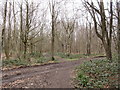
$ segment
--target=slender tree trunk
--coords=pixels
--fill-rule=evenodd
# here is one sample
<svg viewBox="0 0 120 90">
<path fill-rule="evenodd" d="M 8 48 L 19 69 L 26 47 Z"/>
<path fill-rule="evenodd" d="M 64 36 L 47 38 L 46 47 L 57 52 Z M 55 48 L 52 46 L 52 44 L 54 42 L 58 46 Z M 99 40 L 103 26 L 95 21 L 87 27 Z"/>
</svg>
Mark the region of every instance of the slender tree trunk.
<svg viewBox="0 0 120 90">
<path fill-rule="evenodd" d="M 30 53 L 32 54 L 34 52 L 33 47 L 34 46 L 31 40 L 30 47 Z"/>
<path fill-rule="evenodd" d="M 87 53 L 85 53 L 89 56 L 91 53 L 91 23 L 89 23 L 90 28 L 88 28 L 88 25 L 86 21 L 86 32 L 87 36 L 86 34 L 87 38 L 86 36 L 87 40 L 87 45 L 86 50 L 87 48 Z"/>
<path fill-rule="evenodd" d="M 54 46 L 55 38 L 54 40 L 55 34 L 55 5 L 54 7 L 55 2 L 52 0 L 52 32 L 51 45 L 51 59 L 54 60 L 55 60 L 54 55 Z"/>
<path fill-rule="evenodd" d="M 24 42 L 24 59 L 26 59 L 26 55 L 27 49 L 27 44 L 28 43 Z"/>
<path fill-rule="evenodd" d="M 39 50 L 40 54 L 41 55 L 42 55 L 43 49 L 42 50 L 43 46 L 43 41 L 41 41 L 40 46 L 40 52 Z"/>
<path fill-rule="evenodd" d="M 13 37 L 12 37 L 13 43 L 12 43 L 12 50 L 13 52 L 11 52 L 12 55 L 13 53 L 16 54 L 16 53 L 14 53 L 15 52 L 17 51 L 17 46 L 16 45 L 17 45 L 17 35 L 16 35 L 16 15 L 15 15 L 15 1 L 13 0 L 13 17 L 14 17 L 14 29 L 13 29 Z M 15 45 L 16 47 L 14 47 Z"/>
<path fill-rule="evenodd" d="M 113 4 L 112 0 L 110 2 L 110 16 L 111 14 L 110 19 L 110 27 L 108 31 L 107 29 L 106 22 L 106 18 L 105 13 L 103 0 L 101 0 L 100 5 L 99 3 L 100 10 L 96 9 L 99 10 L 97 11 L 92 7 L 94 7 L 93 2 L 90 6 L 92 9 L 92 15 L 89 9 L 89 11 L 93 19 L 95 27 L 95 31 L 97 35 L 102 41 L 105 51 L 107 58 L 108 59 L 111 61 L 112 59 L 112 53 L 111 48 L 112 36 L 113 22 L 113 14 L 112 5 L 113 7 L 112 2 Z M 97 21 L 96 20 L 95 11 L 98 12 L 99 12 L 99 14 L 101 18 L 101 31 L 102 35 L 98 32 Z"/>
<path fill-rule="evenodd" d="M 54 35 L 55 37 L 54 30 L 54 12 L 53 10 L 52 21 L 52 35 L 51 44 L 51 48 L 52 60 L 54 60 Z"/>
<path fill-rule="evenodd" d="M 5 48 L 5 42 L 6 42 L 5 38 L 5 34 L 6 28 L 5 30 L 6 26 L 6 22 L 7 10 L 7 0 L 6 0 L 4 8 L 4 12 L 3 25 L 2 31 L 2 35 L 1 39 L 2 37 L 1 44 L 1 48 L 2 46 L 1 50 L 1 54 L 2 54 L 4 49 L 6 52 Z"/>
<path fill-rule="evenodd" d="M 120 63 L 120 2 L 117 2 L 117 8 L 118 20 L 118 30 L 117 34 L 118 38 L 118 61 L 119 59 L 118 63 Z"/>
<path fill-rule="evenodd" d="M 68 37 L 67 44 L 67 55 L 69 58 L 70 54 L 70 41 Z"/>
<path fill-rule="evenodd" d="M 9 22 L 8 20 L 9 24 L 8 33 L 7 39 L 7 43 L 5 44 L 6 46 L 5 50 L 6 56 L 6 57 L 9 61 L 10 51 L 10 46 L 11 34 L 11 3 L 9 1 Z"/>
<path fill-rule="evenodd" d="M 23 36 L 24 38 L 23 34 L 23 30 L 22 26 L 23 28 L 23 24 L 22 11 L 22 4 L 21 2 L 20 9 L 20 43 L 19 48 L 20 46 L 19 51 L 20 55 L 22 51 L 22 43 L 23 45 L 22 41 L 24 40 Z"/>
<path fill-rule="evenodd" d="M 60 51 L 64 52 L 64 44 L 61 44 L 61 48 L 62 50 Z"/>
<path fill-rule="evenodd" d="M 89 38 L 89 56 L 91 53 L 91 41 L 92 37 L 91 36 L 92 32 L 91 27 L 91 23 L 89 23 L 90 27 Z"/>
<path fill-rule="evenodd" d="M 29 27 L 29 5 L 27 0 L 26 5 L 26 29 L 24 35 L 25 33 L 24 42 L 24 59 L 26 59 L 27 47 L 28 39 Z"/>
</svg>

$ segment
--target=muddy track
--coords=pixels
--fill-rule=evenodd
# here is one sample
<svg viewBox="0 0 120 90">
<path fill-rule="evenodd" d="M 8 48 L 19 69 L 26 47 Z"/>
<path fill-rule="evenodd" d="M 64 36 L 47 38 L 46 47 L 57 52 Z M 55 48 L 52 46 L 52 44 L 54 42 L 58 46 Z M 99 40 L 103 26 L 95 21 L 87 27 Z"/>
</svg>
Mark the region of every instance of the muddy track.
<svg viewBox="0 0 120 90">
<path fill-rule="evenodd" d="M 75 67 L 79 65 L 84 61 L 87 60 L 91 60 L 91 59 L 93 60 L 97 58 L 88 58 L 86 59 L 82 59 L 74 61 L 69 61 L 63 62 L 52 64 L 39 66 L 31 67 L 21 68 L 10 70 L 3 71 L 2 76 L 2 87 L 6 87 L 23 88 L 69 88 L 73 87 L 71 80 L 73 78 L 74 74 L 73 72 Z"/>
</svg>

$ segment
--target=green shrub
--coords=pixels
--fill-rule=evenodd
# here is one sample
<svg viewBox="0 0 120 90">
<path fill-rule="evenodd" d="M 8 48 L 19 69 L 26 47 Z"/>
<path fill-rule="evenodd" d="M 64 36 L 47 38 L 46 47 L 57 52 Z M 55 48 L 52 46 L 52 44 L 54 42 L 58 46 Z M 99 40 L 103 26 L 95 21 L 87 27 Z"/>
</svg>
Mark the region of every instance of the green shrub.
<svg viewBox="0 0 120 90">
<path fill-rule="evenodd" d="M 72 54 L 68 55 L 64 53 L 60 52 L 55 55 L 62 57 L 60 58 L 62 58 L 75 59 L 86 57 L 86 55 L 82 54 Z"/>
<path fill-rule="evenodd" d="M 67 56 L 65 53 L 59 52 L 57 53 L 56 54 L 56 55 L 61 57 L 62 58 L 66 58 Z"/>
<path fill-rule="evenodd" d="M 39 58 L 38 58 L 36 63 L 43 63 L 49 61 L 49 58 L 45 57 L 41 57 Z"/>
<path fill-rule="evenodd" d="M 103 88 L 108 85 L 110 87 L 118 87 L 118 62 L 116 58 L 115 58 L 111 64 L 109 61 L 110 60 L 99 60 L 87 61 L 85 62 L 76 69 L 77 75 L 75 79 L 76 83 L 75 87 L 80 88 L 86 87 L 87 88 Z"/>
<path fill-rule="evenodd" d="M 34 52 L 32 53 L 30 53 L 29 56 L 34 57 L 41 57 L 43 55 L 41 53 L 37 53 L 36 51 L 36 53 Z"/>
<path fill-rule="evenodd" d="M 87 57 L 85 55 L 81 54 L 71 54 L 69 57 L 70 59 L 74 59 L 77 58 L 75 59 L 80 58 Z"/>
<path fill-rule="evenodd" d="M 20 60 L 17 59 L 13 60 L 3 60 L 2 63 L 3 66 L 14 66 L 27 65 L 28 63 L 28 62 L 24 60 Z"/>
</svg>

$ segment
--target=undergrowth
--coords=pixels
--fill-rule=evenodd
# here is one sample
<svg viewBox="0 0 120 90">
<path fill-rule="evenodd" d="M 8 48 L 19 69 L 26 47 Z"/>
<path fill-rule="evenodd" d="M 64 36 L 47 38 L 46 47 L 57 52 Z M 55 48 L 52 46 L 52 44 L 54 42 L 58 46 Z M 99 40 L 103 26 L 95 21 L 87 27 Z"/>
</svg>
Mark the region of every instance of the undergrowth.
<svg viewBox="0 0 120 90">
<path fill-rule="evenodd" d="M 108 62 L 110 61 L 105 59 L 101 60 L 97 60 L 87 61 L 83 63 L 83 64 L 78 67 L 77 67 L 76 71 L 75 86 L 77 88 L 118 88 L 118 62 L 117 58 L 114 58 L 112 63 Z"/>
<path fill-rule="evenodd" d="M 4 67 L 8 67 L 21 66 L 29 66 L 33 65 L 38 64 L 46 63 L 50 61 L 50 58 L 46 57 L 42 57 L 44 56 L 40 57 L 39 57 L 31 59 L 26 60 L 22 59 L 14 59 L 6 60 L 2 60 L 2 65 L 3 69 Z"/>
<path fill-rule="evenodd" d="M 87 55 L 85 54 L 72 54 L 66 55 L 68 54 L 60 52 L 55 54 L 57 55 L 55 56 L 60 56 L 61 58 L 70 59 L 77 59 L 87 57 Z"/>
</svg>

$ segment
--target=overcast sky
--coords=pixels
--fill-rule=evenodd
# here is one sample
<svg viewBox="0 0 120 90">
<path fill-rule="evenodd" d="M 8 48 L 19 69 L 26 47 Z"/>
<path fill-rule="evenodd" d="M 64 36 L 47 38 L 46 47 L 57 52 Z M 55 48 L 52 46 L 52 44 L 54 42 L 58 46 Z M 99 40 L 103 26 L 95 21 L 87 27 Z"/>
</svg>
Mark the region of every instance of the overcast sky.
<svg viewBox="0 0 120 90">
<path fill-rule="evenodd" d="M 74 15 L 73 11 L 73 7 L 75 10 L 75 8 L 80 9 L 84 9 L 83 5 L 82 7 L 82 2 L 81 1 L 83 0 L 67 0 L 67 5 L 65 6 L 66 5 L 61 5 L 60 9 L 61 8 L 64 8 L 61 10 L 67 10 L 65 11 L 61 11 L 65 13 L 66 13 L 68 17 L 72 17 Z M 48 2 L 51 0 L 28 0 L 31 4 L 32 1 L 36 3 L 41 3 L 40 8 L 44 8 L 48 7 Z M 1 12 L 4 7 L 2 6 L 5 4 L 3 4 L 6 0 L 0 0 L 0 19 L 1 17 Z M 103 0 L 105 4 L 105 7 L 108 7 L 107 2 L 111 1 L 109 0 Z M 13 0 L 17 3 L 25 0 Z M 97 6 L 97 0 L 93 0 L 92 1 L 93 1 L 96 6 Z M 79 13 L 80 18 L 82 16 L 83 16 L 84 13 L 82 12 L 83 13 Z M 48 14 L 50 14 L 48 9 L 48 13 L 47 17 L 50 18 L 50 15 Z M 17 5 L 16 8 L 18 8 L 18 11 L 19 9 Z M 12 0 L 7 0 L 9 1 L 14 1 Z M 61 1 L 59 0 L 54 0 L 57 1 Z M 112 0 L 115 1 L 117 0 Z M 62 0 L 64 1 L 66 0 Z M 91 1 L 91 0 L 88 0 L 90 1 Z M 39 12 L 41 12 L 40 10 Z M 99 1 L 101 0 L 98 0 Z"/>
</svg>

